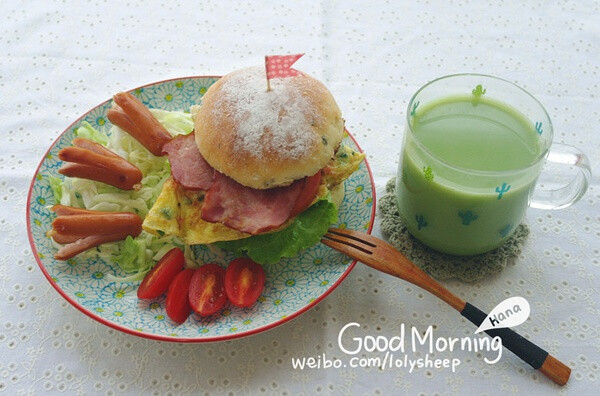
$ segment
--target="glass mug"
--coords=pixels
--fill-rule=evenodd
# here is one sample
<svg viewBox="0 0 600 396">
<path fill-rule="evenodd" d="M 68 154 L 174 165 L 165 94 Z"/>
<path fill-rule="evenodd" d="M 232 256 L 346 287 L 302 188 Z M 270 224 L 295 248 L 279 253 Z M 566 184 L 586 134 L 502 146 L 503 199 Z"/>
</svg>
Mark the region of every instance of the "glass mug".
<svg viewBox="0 0 600 396">
<path fill-rule="evenodd" d="M 588 158 L 579 149 L 562 144 L 552 143 L 553 131 L 551 120 L 542 105 L 526 91 L 511 82 L 487 75 L 459 74 L 442 77 L 428 83 L 417 91 L 408 104 L 406 128 L 396 184 L 396 195 L 399 213 L 409 232 L 426 245 L 440 252 L 458 255 L 472 255 L 487 252 L 502 245 L 512 234 L 523 220 L 527 206 L 545 209 L 557 209 L 567 207 L 581 198 L 588 188 L 591 171 Z M 577 172 L 568 184 L 553 190 L 535 186 L 545 160 L 574 168 Z"/>
</svg>

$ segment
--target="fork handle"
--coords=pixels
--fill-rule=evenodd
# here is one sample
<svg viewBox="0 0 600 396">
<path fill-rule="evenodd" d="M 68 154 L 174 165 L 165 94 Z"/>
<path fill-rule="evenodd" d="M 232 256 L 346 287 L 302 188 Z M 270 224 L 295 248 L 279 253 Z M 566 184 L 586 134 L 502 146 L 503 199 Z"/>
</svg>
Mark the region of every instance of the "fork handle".
<svg viewBox="0 0 600 396">
<path fill-rule="evenodd" d="M 540 371 L 554 382 L 560 385 L 564 385 L 568 380 L 570 375 L 571 369 L 563 363 L 552 356 L 546 351 L 507 327 L 500 329 L 490 329 L 485 332 L 492 337 L 500 337 L 502 341 L 502 345 L 508 349 L 535 369 Z M 488 315 L 466 301 L 464 308 L 460 314 L 479 327 Z"/>
</svg>

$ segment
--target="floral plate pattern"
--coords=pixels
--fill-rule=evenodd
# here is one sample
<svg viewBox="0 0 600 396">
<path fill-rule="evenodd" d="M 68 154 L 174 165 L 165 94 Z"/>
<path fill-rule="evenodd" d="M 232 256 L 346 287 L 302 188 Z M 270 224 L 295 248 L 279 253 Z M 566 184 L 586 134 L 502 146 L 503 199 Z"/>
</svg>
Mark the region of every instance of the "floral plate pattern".
<svg viewBox="0 0 600 396">
<path fill-rule="evenodd" d="M 311 247 L 293 259 L 285 259 L 273 265 L 265 265 L 266 279 L 265 288 L 257 303 L 249 308 L 241 309 L 228 304 L 218 314 L 205 318 L 193 314 L 182 325 L 176 325 L 166 314 L 164 297 L 148 300 L 139 300 L 136 295 L 138 282 L 119 282 L 109 281 L 108 273 L 121 278 L 126 275 L 116 264 L 96 259 L 75 258 L 67 261 L 58 261 L 53 258 L 56 248 L 47 234 L 54 216 L 47 208 L 55 203 L 48 176 L 63 177 L 57 173 L 61 164 L 57 151 L 71 144 L 75 132 L 82 122 L 88 122 L 97 129 L 108 132 L 112 126 L 105 115 L 112 104 L 110 99 L 86 113 L 65 130 L 52 145 L 42 160 L 33 178 L 28 195 L 27 210 L 27 224 L 30 243 L 39 267 L 53 287 L 71 304 L 90 317 L 108 326 L 127 333 L 158 340 L 182 342 L 199 342 L 223 340 L 253 334 L 276 326 L 294 318 L 319 302 L 337 286 L 356 264 L 341 254 L 321 244 Z M 149 84 L 130 91 L 150 107 L 171 110 L 189 109 L 191 105 L 198 103 L 205 92 L 220 77 L 186 77 Z M 367 163 L 363 161 L 359 169 L 345 182 L 345 198 L 340 208 L 337 226 L 370 232 L 375 214 L 375 191 L 371 173 Z M 225 252 L 221 254 L 199 245 L 194 247 L 196 258 L 206 262 L 226 262 L 234 257 Z M 344 138 L 344 143 L 355 149 L 361 150 L 350 134 Z"/>
</svg>

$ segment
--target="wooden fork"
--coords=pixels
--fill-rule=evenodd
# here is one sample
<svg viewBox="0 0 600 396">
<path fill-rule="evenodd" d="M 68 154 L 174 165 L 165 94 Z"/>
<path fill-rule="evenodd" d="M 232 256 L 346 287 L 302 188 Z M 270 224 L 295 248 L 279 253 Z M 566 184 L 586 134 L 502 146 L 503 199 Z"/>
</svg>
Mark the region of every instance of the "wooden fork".
<svg viewBox="0 0 600 396">
<path fill-rule="evenodd" d="M 409 282 L 433 294 L 461 313 L 460 314 L 479 327 L 487 316 L 484 312 L 453 294 L 423 271 L 392 246 L 382 240 L 370 235 L 351 230 L 330 228 L 320 242 L 377 270 L 381 271 Z M 509 328 L 486 330 L 487 334 L 493 337 L 498 336 L 502 339 L 502 345 L 511 351 L 524 361 L 559 385 L 565 385 L 570 376 L 571 369 L 544 350 L 510 329 Z"/>
</svg>

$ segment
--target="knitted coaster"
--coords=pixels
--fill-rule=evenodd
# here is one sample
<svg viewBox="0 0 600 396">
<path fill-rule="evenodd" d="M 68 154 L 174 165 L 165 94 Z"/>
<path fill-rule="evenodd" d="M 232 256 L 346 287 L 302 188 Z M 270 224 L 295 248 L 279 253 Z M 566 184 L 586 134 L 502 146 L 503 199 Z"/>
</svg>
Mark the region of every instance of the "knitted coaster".
<svg viewBox="0 0 600 396">
<path fill-rule="evenodd" d="M 400 218 L 397 207 L 395 193 L 395 177 L 386 184 L 386 193 L 379 201 L 378 207 L 381 219 L 381 230 L 388 238 L 388 242 L 392 245 L 427 273 L 435 278 L 444 279 L 457 278 L 466 282 L 475 282 L 488 275 L 502 271 L 508 263 L 513 262 L 521 252 L 523 244 L 529 233 L 529 228 L 524 224 L 520 224 L 510 238 L 500 247 L 492 251 L 483 254 L 472 256 L 455 256 L 437 252 L 424 245 L 410 234 Z"/>
</svg>

